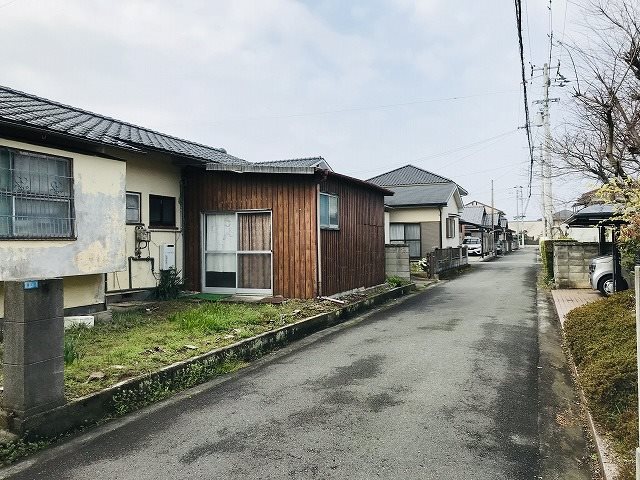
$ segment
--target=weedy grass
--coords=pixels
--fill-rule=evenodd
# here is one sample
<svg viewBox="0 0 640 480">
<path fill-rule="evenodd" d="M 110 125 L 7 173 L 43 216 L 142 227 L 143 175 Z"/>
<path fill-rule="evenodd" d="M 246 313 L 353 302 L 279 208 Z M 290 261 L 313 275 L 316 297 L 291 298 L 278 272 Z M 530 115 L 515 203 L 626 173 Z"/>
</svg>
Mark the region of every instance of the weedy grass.
<svg viewBox="0 0 640 480">
<path fill-rule="evenodd" d="M 194 303 L 183 301 L 160 302 L 148 310 L 113 312 L 113 322 L 97 325 L 92 328 L 71 328 L 65 334 L 66 356 L 74 359 L 65 365 L 65 394 L 68 399 L 74 399 L 103 389 L 123 380 L 154 372 L 167 365 L 193 357 L 238 341 L 294 322 L 306 317 L 336 309 L 330 302 L 291 300 L 282 305 L 219 303 Z"/>
<path fill-rule="evenodd" d="M 634 479 L 635 450 L 637 439 L 638 417 L 635 312 L 635 299 L 633 291 L 625 291 L 572 310 L 567 316 L 565 331 L 567 342 L 579 373 L 579 379 L 595 421 L 604 427 L 611 437 L 614 450 L 620 459 L 621 473 L 620 479 Z"/>
</svg>

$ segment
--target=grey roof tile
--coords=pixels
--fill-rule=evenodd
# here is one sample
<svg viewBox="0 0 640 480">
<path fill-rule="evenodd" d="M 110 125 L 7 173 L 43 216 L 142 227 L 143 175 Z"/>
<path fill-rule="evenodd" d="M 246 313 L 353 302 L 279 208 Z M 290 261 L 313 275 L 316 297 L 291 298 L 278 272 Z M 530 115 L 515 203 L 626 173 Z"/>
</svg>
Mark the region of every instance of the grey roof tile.
<svg viewBox="0 0 640 480">
<path fill-rule="evenodd" d="M 389 206 L 419 206 L 417 205 L 431 206 L 446 205 L 449 200 L 457 188 L 456 183 L 436 183 L 438 184 L 422 185 L 400 186 L 391 186 L 385 187 L 394 192 L 394 196 L 385 196 L 385 204 Z"/>
<path fill-rule="evenodd" d="M 0 122 L 16 124 L 40 128 L 82 139 L 88 139 L 109 145 L 136 150 L 155 149 L 171 154 L 188 157 L 198 161 L 228 164 L 246 164 L 246 160 L 227 154 L 224 149 L 211 147 L 157 132 L 145 128 L 25 93 L 6 87 L 0 86 Z"/>
<path fill-rule="evenodd" d="M 461 215 L 461 221 L 475 225 L 482 226 L 485 218 L 485 210 L 484 206 L 465 206 Z"/>
<path fill-rule="evenodd" d="M 412 165 L 406 165 L 369 179 L 367 181 L 374 184 L 386 187 L 416 185 L 439 184 L 456 184 L 452 180 Z M 468 191 L 458 186 L 461 195 L 466 195 Z"/>
<path fill-rule="evenodd" d="M 313 167 L 317 166 L 322 163 L 326 164 L 331 170 L 331 168 L 323 157 L 318 156 L 316 157 L 310 157 L 290 159 L 272 161 L 256 162 L 256 166 L 257 165 L 280 167 Z"/>
</svg>

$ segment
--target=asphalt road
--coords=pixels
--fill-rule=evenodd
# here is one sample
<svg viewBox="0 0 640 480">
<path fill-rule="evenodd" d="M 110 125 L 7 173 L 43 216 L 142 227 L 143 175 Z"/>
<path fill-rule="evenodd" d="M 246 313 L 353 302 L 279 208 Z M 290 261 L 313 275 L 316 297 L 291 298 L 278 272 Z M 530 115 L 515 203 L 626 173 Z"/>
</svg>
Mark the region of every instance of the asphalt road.
<svg viewBox="0 0 640 480">
<path fill-rule="evenodd" d="M 12 470 L 14 479 L 343 479 L 534 479 L 539 471 L 538 428 L 538 342 L 534 253 L 518 252 L 495 261 L 475 264 L 473 271 L 402 302 L 343 325 L 315 335 L 257 362 L 253 366 L 121 421 L 113 422 L 34 458 Z"/>
</svg>

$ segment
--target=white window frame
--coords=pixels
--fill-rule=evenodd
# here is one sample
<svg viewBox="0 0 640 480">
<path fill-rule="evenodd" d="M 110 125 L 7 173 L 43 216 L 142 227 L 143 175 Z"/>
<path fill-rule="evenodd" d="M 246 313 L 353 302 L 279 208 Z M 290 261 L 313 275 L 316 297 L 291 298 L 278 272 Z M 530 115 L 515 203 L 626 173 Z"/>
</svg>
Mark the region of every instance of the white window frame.
<svg viewBox="0 0 640 480">
<path fill-rule="evenodd" d="M 320 211 L 319 214 L 320 228 L 326 230 L 340 230 L 340 200 L 339 195 L 324 192 L 320 192 L 320 196 L 319 207 Z M 328 210 L 327 214 L 328 218 L 328 222 L 323 223 L 322 218 L 322 197 L 328 198 L 328 202 L 327 206 Z M 331 223 L 331 201 L 335 198 L 336 206 L 336 223 Z"/>
</svg>

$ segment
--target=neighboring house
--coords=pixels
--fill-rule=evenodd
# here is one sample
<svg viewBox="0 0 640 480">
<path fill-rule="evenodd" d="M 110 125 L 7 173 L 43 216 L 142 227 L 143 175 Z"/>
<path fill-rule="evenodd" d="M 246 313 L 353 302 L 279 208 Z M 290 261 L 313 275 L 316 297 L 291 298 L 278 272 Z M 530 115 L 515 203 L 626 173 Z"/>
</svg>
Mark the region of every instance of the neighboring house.
<svg viewBox="0 0 640 480">
<path fill-rule="evenodd" d="M 466 205 L 464 208 L 460 218 L 461 230 L 461 234 L 462 238 L 469 236 L 481 239 L 482 251 L 483 256 L 488 254 L 494 250 L 494 238 L 491 232 L 491 216 L 487 214 L 486 209 L 484 205 Z"/>
<path fill-rule="evenodd" d="M 367 180 L 367 181 L 392 190 L 394 194 L 385 198 L 386 243 L 405 243 L 409 245 L 410 259 L 418 259 L 437 248 L 456 247 L 461 244 L 459 218 L 463 208 L 462 197 L 468 192 L 449 179 L 411 165 L 407 165 Z"/>
<path fill-rule="evenodd" d="M 107 302 L 147 294 L 156 286 L 160 270 L 176 267 L 192 290 L 207 289 L 205 274 L 201 283 L 199 263 L 216 257 L 208 254 L 229 253 L 224 259 L 235 258 L 236 291 L 256 291 L 303 297 L 333 293 L 384 282 L 384 195 L 392 192 L 333 172 L 323 158 L 295 160 L 297 166 L 253 165 L 218 148 L 209 147 L 0 86 L 0 307 L 4 306 L 2 281 L 63 277 L 65 315 L 104 311 Z M 213 252 L 201 250 L 200 221 L 207 222 L 206 213 L 236 215 L 235 229 L 247 222 L 249 248 L 240 242 L 227 252 L 225 244 L 215 243 Z M 272 244 L 254 245 L 254 225 L 267 225 L 264 216 L 249 214 L 256 209 L 269 213 L 273 226 Z M 273 271 L 247 281 L 247 275 L 267 253 L 274 263 Z M 235 173 L 250 164 L 256 173 L 249 175 Z M 214 220 L 205 231 L 218 235 Z M 261 196 L 269 184 L 276 185 L 266 196 Z M 206 197 L 194 195 L 206 187 Z M 264 279 L 273 274 L 269 289 Z"/>
<path fill-rule="evenodd" d="M 258 163 L 240 166 L 208 165 L 206 173 L 198 168 L 188 168 L 184 178 L 189 186 L 186 192 L 187 260 L 185 274 L 188 288 L 215 293 L 258 293 L 303 298 L 334 294 L 356 288 L 384 283 L 384 197 L 393 192 L 369 183 L 312 166 L 272 166 Z M 284 165 L 288 162 L 275 162 Z"/>
</svg>

